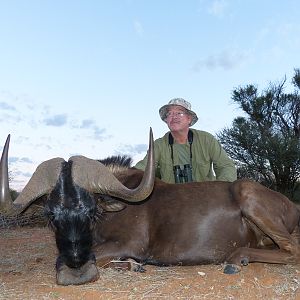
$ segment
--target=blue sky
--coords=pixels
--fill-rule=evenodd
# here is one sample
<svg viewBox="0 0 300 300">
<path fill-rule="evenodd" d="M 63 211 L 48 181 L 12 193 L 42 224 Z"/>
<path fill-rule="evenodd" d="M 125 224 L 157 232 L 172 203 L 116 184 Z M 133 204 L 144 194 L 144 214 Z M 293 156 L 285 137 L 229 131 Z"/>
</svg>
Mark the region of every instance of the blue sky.
<svg viewBox="0 0 300 300">
<path fill-rule="evenodd" d="M 281 81 L 286 74 L 289 83 L 296 67 L 300 68 L 300 0 L 277 1 L 265 0 L 189 0 L 158 1 L 128 0 L 95 1 L 89 0 L 0 0 L 0 151 L 8 134 L 11 134 L 9 167 L 12 173 L 12 188 L 21 189 L 28 180 L 39 163 L 53 157 L 62 157 L 67 160 L 71 155 L 81 154 L 91 158 L 103 158 L 116 154 L 130 154 L 135 162 L 144 156 L 147 148 L 149 127 L 153 128 L 155 139 L 167 132 L 167 126 L 159 118 L 158 109 L 173 97 L 182 97 L 191 102 L 193 110 L 198 114 L 199 120 L 193 127 L 215 133 L 231 125 L 232 120 L 243 113 L 231 102 L 231 93 L 236 87 L 254 84 L 262 91 L 269 83 Z"/>
</svg>

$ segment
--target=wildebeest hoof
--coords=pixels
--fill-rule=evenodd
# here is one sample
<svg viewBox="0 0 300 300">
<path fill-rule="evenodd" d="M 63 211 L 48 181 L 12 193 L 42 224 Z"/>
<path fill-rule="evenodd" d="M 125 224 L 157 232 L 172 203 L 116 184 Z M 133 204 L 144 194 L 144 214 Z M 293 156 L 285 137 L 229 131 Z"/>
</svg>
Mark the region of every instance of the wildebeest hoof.
<svg viewBox="0 0 300 300">
<path fill-rule="evenodd" d="M 78 285 L 90 282 L 96 281 L 99 277 L 99 273 L 97 268 L 94 262 L 92 261 L 88 261 L 87 263 L 79 268 L 71 268 L 65 265 L 65 264 L 60 266 L 58 270 L 57 269 L 56 281 L 58 285 Z"/>
<path fill-rule="evenodd" d="M 227 264 L 224 269 L 224 273 L 227 274 L 235 274 L 239 272 L 240 272 L 241 269 L 242 268 L 237 265 L 233 264 Z"/>
<path fill-rule="evenodd" d="M 125 270 L 137 272 L 141 272 L 142 273 L 146 271 L 143 266 L 143 265 L 137 262 L 133 259 L 129 258 L 130 259 L 122 260 L 114 260 L 110 261 L 109 266 L 110 267 L 119 270 Z"/>
<path fill-rule="evenodd" d="M 132 258 L 128 258 L 127 260 L 130 265 L 130 270 L 136 272 L 140 272 L 142 273 L 146 271 L 141 263 L 139 263 L 133 259 Z"/>
<path fill-rule="evenodd" d="M 134 262 L 136 263 L 132 264 L 132 271 L 137 272 L 143 273 L 146 272 L 146 271 L 142 264 Z"/>
</svg>

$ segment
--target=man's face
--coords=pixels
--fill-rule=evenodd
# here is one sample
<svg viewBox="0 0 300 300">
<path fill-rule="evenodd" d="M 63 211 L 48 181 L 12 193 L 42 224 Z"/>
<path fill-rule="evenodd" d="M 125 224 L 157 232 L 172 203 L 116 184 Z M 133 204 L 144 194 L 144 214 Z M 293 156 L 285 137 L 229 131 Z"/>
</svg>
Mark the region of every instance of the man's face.
<svg viewBox="0 0 300 300">
<path fill-rule="evenodd" d="M 173 105 L 169 107 L 166 117 L 166 121 L 168 126 L 171 131 L 178 131 L 189 128 L 189 126 L 192 120 L 192 116 L 182 107 L 177 105 Z"/>
</svg>

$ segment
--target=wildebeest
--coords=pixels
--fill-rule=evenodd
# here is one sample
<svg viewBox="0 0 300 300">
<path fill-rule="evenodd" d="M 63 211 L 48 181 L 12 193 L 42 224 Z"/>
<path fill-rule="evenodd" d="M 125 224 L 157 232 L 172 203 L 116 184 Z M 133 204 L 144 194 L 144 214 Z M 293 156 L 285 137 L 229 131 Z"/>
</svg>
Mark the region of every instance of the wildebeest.
<svg viewBox="0 0 300 300">
<path fill-rule="evenodd" d="M 132 168 L 114 166 L 110 168 L 105 166 L 109 161 L 101 162 L 83 157 L 71 157 L 67 163 L 59 157 L 42 163 L 37 169 L 30 180 L 12 205 L 8 190 L 7 160 L 8 156 L 8 139 L 4 148 L 1 163 L 1 195 L 0 202 L 3 210 L 7 214 L 24 212 L 33 202 L 47 194 L 45 204 L 45 213 L 54 231 L 59 254 L 56 263 L 57 283 L 62 285 L 79 284 L 93 281 L 99 278 L 97 265 L 102 266 L 114 259 L 132 259 L 142 264 L 152 264 L 164 266 L 210 264 L 224 263 L 224 273 L 237 273 L 241 266 L 254 262 L 292 264 L 300 262 L 300 232 L 299 228 L 300 212 L 294 204 L 283 195 L 250 180 L 238 180 L 234 182 L 211 182 L 176 184 L 168 184 L 154 177 L 155 173 L 152 132 L 150 132 L 148 163 L 145 172 Z"/>
</svg>

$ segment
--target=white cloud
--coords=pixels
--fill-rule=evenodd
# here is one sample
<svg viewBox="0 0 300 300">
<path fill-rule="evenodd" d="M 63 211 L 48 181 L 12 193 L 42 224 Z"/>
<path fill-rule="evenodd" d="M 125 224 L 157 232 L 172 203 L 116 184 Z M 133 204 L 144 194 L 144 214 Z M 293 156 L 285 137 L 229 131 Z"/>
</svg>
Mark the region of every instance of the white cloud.
<svg viewBox="0 0 300 300">
<path fill-rule="evenodd" d="M 247 60 L 249 56 L 249 54 L 245 52 L 235 50 L 231 49 L 233 50 L 225 50 L 217 54 L 208 56 L 208 57 L 199 60 L 195 62 L 192 68 L 193 72 L 198 72 L 202 70 L 203 69 L 214 70 L 220 68 L 225 70 L 229 70 L 237 68 Z"/>
<path fill-rule="evenodd" d="M 224 16 L 226 8 L 227 8 L 228 4 L 228 2 L 224 0 L 214 0 L 210 6 L 209 5 L 208 12 L 212 15 L 213 15 L 217 17 L 220 17 Z"/>
<path fill-rule="evenodd" d="M 134 22 L 134 27 L 135 31 L 138 35 L 138 36 L 142 37 L 144 34 L 144 30 L 142 25 L 141 22 L 140 22 L 136 20 Z"/>
<path fill-rule="evenodd" d="M 57 114 L 59 115 L 54 115 L 50 117 L 43 120 L 44 123 L 48 126 L 52 126 L 59 127 L 64 126 L 67 122 L 67 118 L 68 118 L 66 114 Z"/>
<path fill-rule="evenodd" d="M 92 127 L 95 123 L 95 121 L 90 119 L 85 119 L 83 120 L 82 121 L 80 127 L 80 128 L 84 129 Z"/>
<path fill-rule="evenodd" d="M 144 153 L 147 151 L 148 147 L 148 145 L 144 144 L 131 145 L 127 144 L 125 145 L 120 145 L 116 151 L 115 152 L 116 155 L 128 155 L 132 157 L 138 154 Z"/>
<path fill-rule="evenodd" d="M 11 110 L 15 111 L 17 109 L 12 105 L 11 105 L 6 102 L 0 102 L 0 109 L 3 110 Z"/>
</svg>

